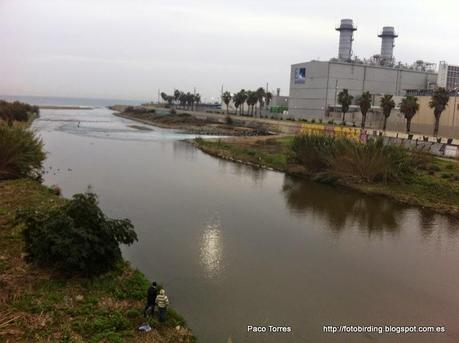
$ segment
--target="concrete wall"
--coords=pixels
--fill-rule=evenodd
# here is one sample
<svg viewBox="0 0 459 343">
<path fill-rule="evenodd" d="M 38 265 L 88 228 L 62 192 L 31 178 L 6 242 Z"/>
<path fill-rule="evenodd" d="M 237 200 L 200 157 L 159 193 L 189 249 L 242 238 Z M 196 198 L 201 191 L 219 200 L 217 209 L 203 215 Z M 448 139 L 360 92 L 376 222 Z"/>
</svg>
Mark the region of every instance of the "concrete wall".
<svg viewBox="0 0 459 343">
<path fill-rule="evenodd" d="M 416 134 L 431 136 L 433 133 L 435 118 L 432 110 L 429 106 L 430 96 L 419 96 L 418 99 L 420 106 L 419 110 L 412 120 L 411 127 L 411 133 Z M 451 97 L 447 107 L 440 118 L 439 136 L 447 138 L 459 138 L 459 97 L 456 98 L 456 105 L 455 102 L 455 98 Z M 394 97 L 396 108 L 392 112 L 387 122 L 387 130 L 394 131 L 405 132 L 406 128 L 406 120 L 403 115 L 399 110 L 399 105 L 403 97 Z M 367 115 L 366 124 L 367 128 L 382 129 L 384 117 L 378 105 L 380 97 L 375 97 L 375 105 Z M 348 124 L 355 122 L 358 127 L 361 122 L 361 114 L 358 109 L 357 111 L 346 115 Z M 325 121 L 333 120 L 337 122 L 341 120 L 341 112 L 331 112 L 325 119 Z M 454 111 L 454 106 L 456 106 L 456 111 Z"/>
<path fill-rule="evenodd" d="M 440 156 L 444 156 L 459 159 L 459 146 L 455 144 L 448 144 L 444 141 L 440 143 L 431 140 L 427 141 L 424 141 L 418 137 L 412 139 L 408 139 L 407 136 L 402 134 L 400 137 L 390 136 L 382 136 L 386 144 L 400 145 L 410 150 L 415 150 L 427 152 Z M 300 124 L 297 133 L 306 134 L 316 134 L 337 137 L 347 137 L 347 138 L 362 142 L 366 142 L 369 137 L 376 137 L 370 130 L 362 130 L 358 128 L 346 127 L 321 124 L 309 124 Z M 374 133 L 378 136 L 378 132 Z"/>
<path fill-rule="evenodd" d="M 430 97 L 426 96 L 421 96 L 417 98 L 420 105 L 418 113 L 412 118 L 411 131 L 414 133 L 429 135 L 433 134 L 435 118 L 432 110 L 429 106 Z M 447 107 L 440 118 L 439 136 L 459 138 L 459 98 L 450 97 L 450 99 Z M 404 131 L 406 121 L 403 116 L 399 111 L 395 111 L 394 116 L 391 116 L 388 122 L 388 129 L 396 131 Z M 456 110 L 453 109 L 456 101 Z"/>
</svg>

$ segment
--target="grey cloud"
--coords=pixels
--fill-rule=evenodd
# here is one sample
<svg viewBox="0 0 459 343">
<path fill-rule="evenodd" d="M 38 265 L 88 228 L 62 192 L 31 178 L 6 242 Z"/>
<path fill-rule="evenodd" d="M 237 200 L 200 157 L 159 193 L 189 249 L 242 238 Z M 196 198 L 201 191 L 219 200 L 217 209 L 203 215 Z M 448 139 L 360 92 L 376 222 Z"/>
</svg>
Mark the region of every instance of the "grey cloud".
<svg viewBox="0 0 459 343">
<path fill-rule="evenodd" d="M 343 16 L 353 18 L 359 27 L 355 37 L 354 53 L 363 58 L 378 52 L 380 43 L 376 35 L 383 25 L 394 25 L 400 36 L 396 42 L 395 54 L 398 59 L 407 62 L 422 59 L 438 63 L 441 59 L 458 64 L 459 48 L 456 43 L 458 3 L 452 0 L 422 1 L 411 0 L 401 1 L 387 0 L 383 2 L 354 0 L 346 2 L 334 0 L 312 1 L 287 0 L 283 1 L 134 1 L 44 0 L 38 1 L 0 0 L 0 56 L 1 94 L 128 98 L 141 99 L 153 98 L 159 88 L 169 92 L 174 88 L 189 89 L 195 86 L 205 98 L 218 97 L 222 83 L 227 89 L 252 88 L 269 83 L 272 88 L 280 87 L 284 93 L 288 93 L 289 71 L 290 64 L 317 58 L 326 60 L 336 55 L 338 35 L 333 28 Z"/>
</svg>

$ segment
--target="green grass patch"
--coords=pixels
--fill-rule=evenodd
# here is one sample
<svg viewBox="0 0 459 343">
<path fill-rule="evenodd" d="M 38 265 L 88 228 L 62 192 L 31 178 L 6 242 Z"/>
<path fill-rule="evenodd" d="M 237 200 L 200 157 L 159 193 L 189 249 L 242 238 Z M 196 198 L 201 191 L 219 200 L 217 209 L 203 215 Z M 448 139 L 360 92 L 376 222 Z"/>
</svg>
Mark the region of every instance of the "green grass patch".
<svg viewBox="0 0 459 343">
<path fill-rule="evenodd" d="M 116 298 L 121 300 L 126 299 L 133 299 L 140 300 L 144 299 L 147 292 L 149 286 L 149 282 L 146 278 L 144 274 L 137 270 L 134 270 L 131 274 L 125 277 L 114 287 L 113 292 Z"/>
</svg>

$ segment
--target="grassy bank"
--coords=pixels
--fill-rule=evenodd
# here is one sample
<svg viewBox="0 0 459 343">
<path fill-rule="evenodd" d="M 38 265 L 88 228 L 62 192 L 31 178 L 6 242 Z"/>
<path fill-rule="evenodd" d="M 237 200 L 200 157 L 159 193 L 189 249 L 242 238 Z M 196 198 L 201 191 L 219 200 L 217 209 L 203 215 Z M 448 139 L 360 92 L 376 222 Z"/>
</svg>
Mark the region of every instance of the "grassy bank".
<svg viewBox="0 0 459 343">
<path fill-rule="evenodd" d="M 167 322 L 161 325 L 154 319 L 149 320 L 154 329 L 148 333 L 137 333 L 137 328 L 143 321 L 142 313 L 145 302 L 146 292 L 149 282 L 141 272 L 130 267 L 128 263 L 120 263 L 115 271 L 93 278 L 73 277 L 69 279 L 49 269 L 37 267 L 24 261 L 23 250 L 22 225 L 14 220 L 17 209 L 25 208 L 43 209 L 62 206 L 67 200 L 57 196 L 48 188 L 35 181 L 28 179 L 0 181 L 0 342 L 166 342 L 193 342 L 194 338 L 188 330 L 183 328 L 184 320 L 171 309 Z M 176 329 L 177 324 L 181 326 L 180 330 Z"/>
<path fill-rule="evenodd" d="M 425 207 L 443 213 L 459 216 L 459 167 L 456 161 L 432 157 L 426 165 L 415 169 L 414 173 L 401 182 L 365 182 L 347 176 L 330 179 L 322 177 L 322 174 L 309 169 L 303 165 L 295 162 L 291 158 L 293 136 L 287 137 L 265 138 L 241 138 L 210 140 L 197 139 L 191 142 L 205 152 L 218 157 L 237 162 L 280 171 L 309 178 L 321 182 L 332 182 L 339 186 L 347 187 L 368 194 L 374 194 L 383 195 L 403 203 Z"/>
</svg>

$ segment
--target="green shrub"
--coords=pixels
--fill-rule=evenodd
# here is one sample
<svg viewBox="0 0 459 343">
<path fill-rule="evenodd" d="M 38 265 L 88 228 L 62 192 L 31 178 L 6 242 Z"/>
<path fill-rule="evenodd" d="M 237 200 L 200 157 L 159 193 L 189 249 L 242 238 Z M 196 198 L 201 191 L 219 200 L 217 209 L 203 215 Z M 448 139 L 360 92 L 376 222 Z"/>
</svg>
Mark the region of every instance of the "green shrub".
<svg viewBox="0 0 459 343">
<path fill-rule="evenodd" d="M 319 135 L 300 135 L 294 137 L 291 144 L 291 148 L 292 154 L 291 159 L 295 162 L 304 165 L 309 170 L 315 172 L 323 171 L 328 165 L 328 161 L 327 157 L 329 153 L 328 151 L 335 145 L 335 139 L 331 137 Z"/>
<path fill-rule="evenodd" d="M 414 159 L 409 152 L 399 146 L 385 145 L 382 139 L 370 140 L 368 143 L 364 144 L 345 138 L 337 138 L 319 135 L 303 135 L 294 137 L 291 147 L 293 161 L 304 166 L 310 171 L 316 173 L 328 173 L 328 177 L 321 175 L 316 178 L 319 180 L 330 183 L 335 182 L 337 177 L 342 177 L 355 180 L 368 182 L 393 181 L 400 182 L 411 175 L 416 164 Z"/>
<path fill-rule="evenodd" d="M 33 132 L 20 127 L 0 125 L 0 179 L 7 179 L 25 177 L 40 177 L 42 164 L 46 156 L 43 150 L 43 142 Z"/>
<path fill-rule="evenodd" d="M 336 144 L 333 149 L 329 150 L 330 154 L 327 158 L 329 163 L 331 172 L 337 174 L 367 182 L 390 181 L 400 182 L 413 173 L 414 164 L 412 159 L 408 152 L 402 147 L 391 145 L 385 145 L 382 139 L 369 140 L 365 145 L 348 139 L 341 138 L 336 140 Z"/>
<path fill-rule="evenodd" d="M 453 176 L 453 175 L 449 173 L 444 172 L 440 174 L 441 178 L 446 179 L 447 179 Z"/>
<path fill-rule="evenodd" d="M 431 166 L 435 166 L 435 164 L 433 164 L 433 157 L 432 155 L 421 150 L 411 150 L 410 155 L 414 166 L 419 169 L 428 170 Z M 431 170 L 434 171 L 436 170 Z"/>
<path fill-rule="evenodd" d="M 114 294 L 117 298 L 121 300 L 128 299 L 133 299 L 140 300 L 144 299 L 147 292 L 149 286 L 149 282 L 144 275 L 139 270 L 134 270 L 131 274 L 120 282 L 120 284 L 115 286 L 114 290 Z"/>
<path fill-rule="evenodd" d="M 434 164 L 431 164 L 427 166 L 427 170 L 434 172 L 437 172 L 441 170 L 441 169 L 438 165 Z"/>
<path fill-rule="evenodd" d="M 11 103 L 9 102 L 0 100 L 0 119 L 1 119 L 7 122 L 11 125 L 13 121 L 20 121 L 24 122 L 28 121 L 30 114 L 35 113 L 38 117 L 39 113 L 39 107 L 16 101 Z"/>
<path fill-rule="evenodd" d="M 120 243 L 131 244 L 138 239 L 131 223 L 128 219 L 108 219 L 98 206 L 96 194 L 90 193 L 76 195 L 63 207 L 39 212 L 30 210 L 18 212 L 17 219 L 26 225 L 23 233 L 25 241 L 25 249 L 31 262 L 35 262 L 39 264 L 53 266 L 63 271 L 67 274 L 83 273 L 89 275 L 99 274 L 114 269 L 121 258 Z"/>
</svg>

